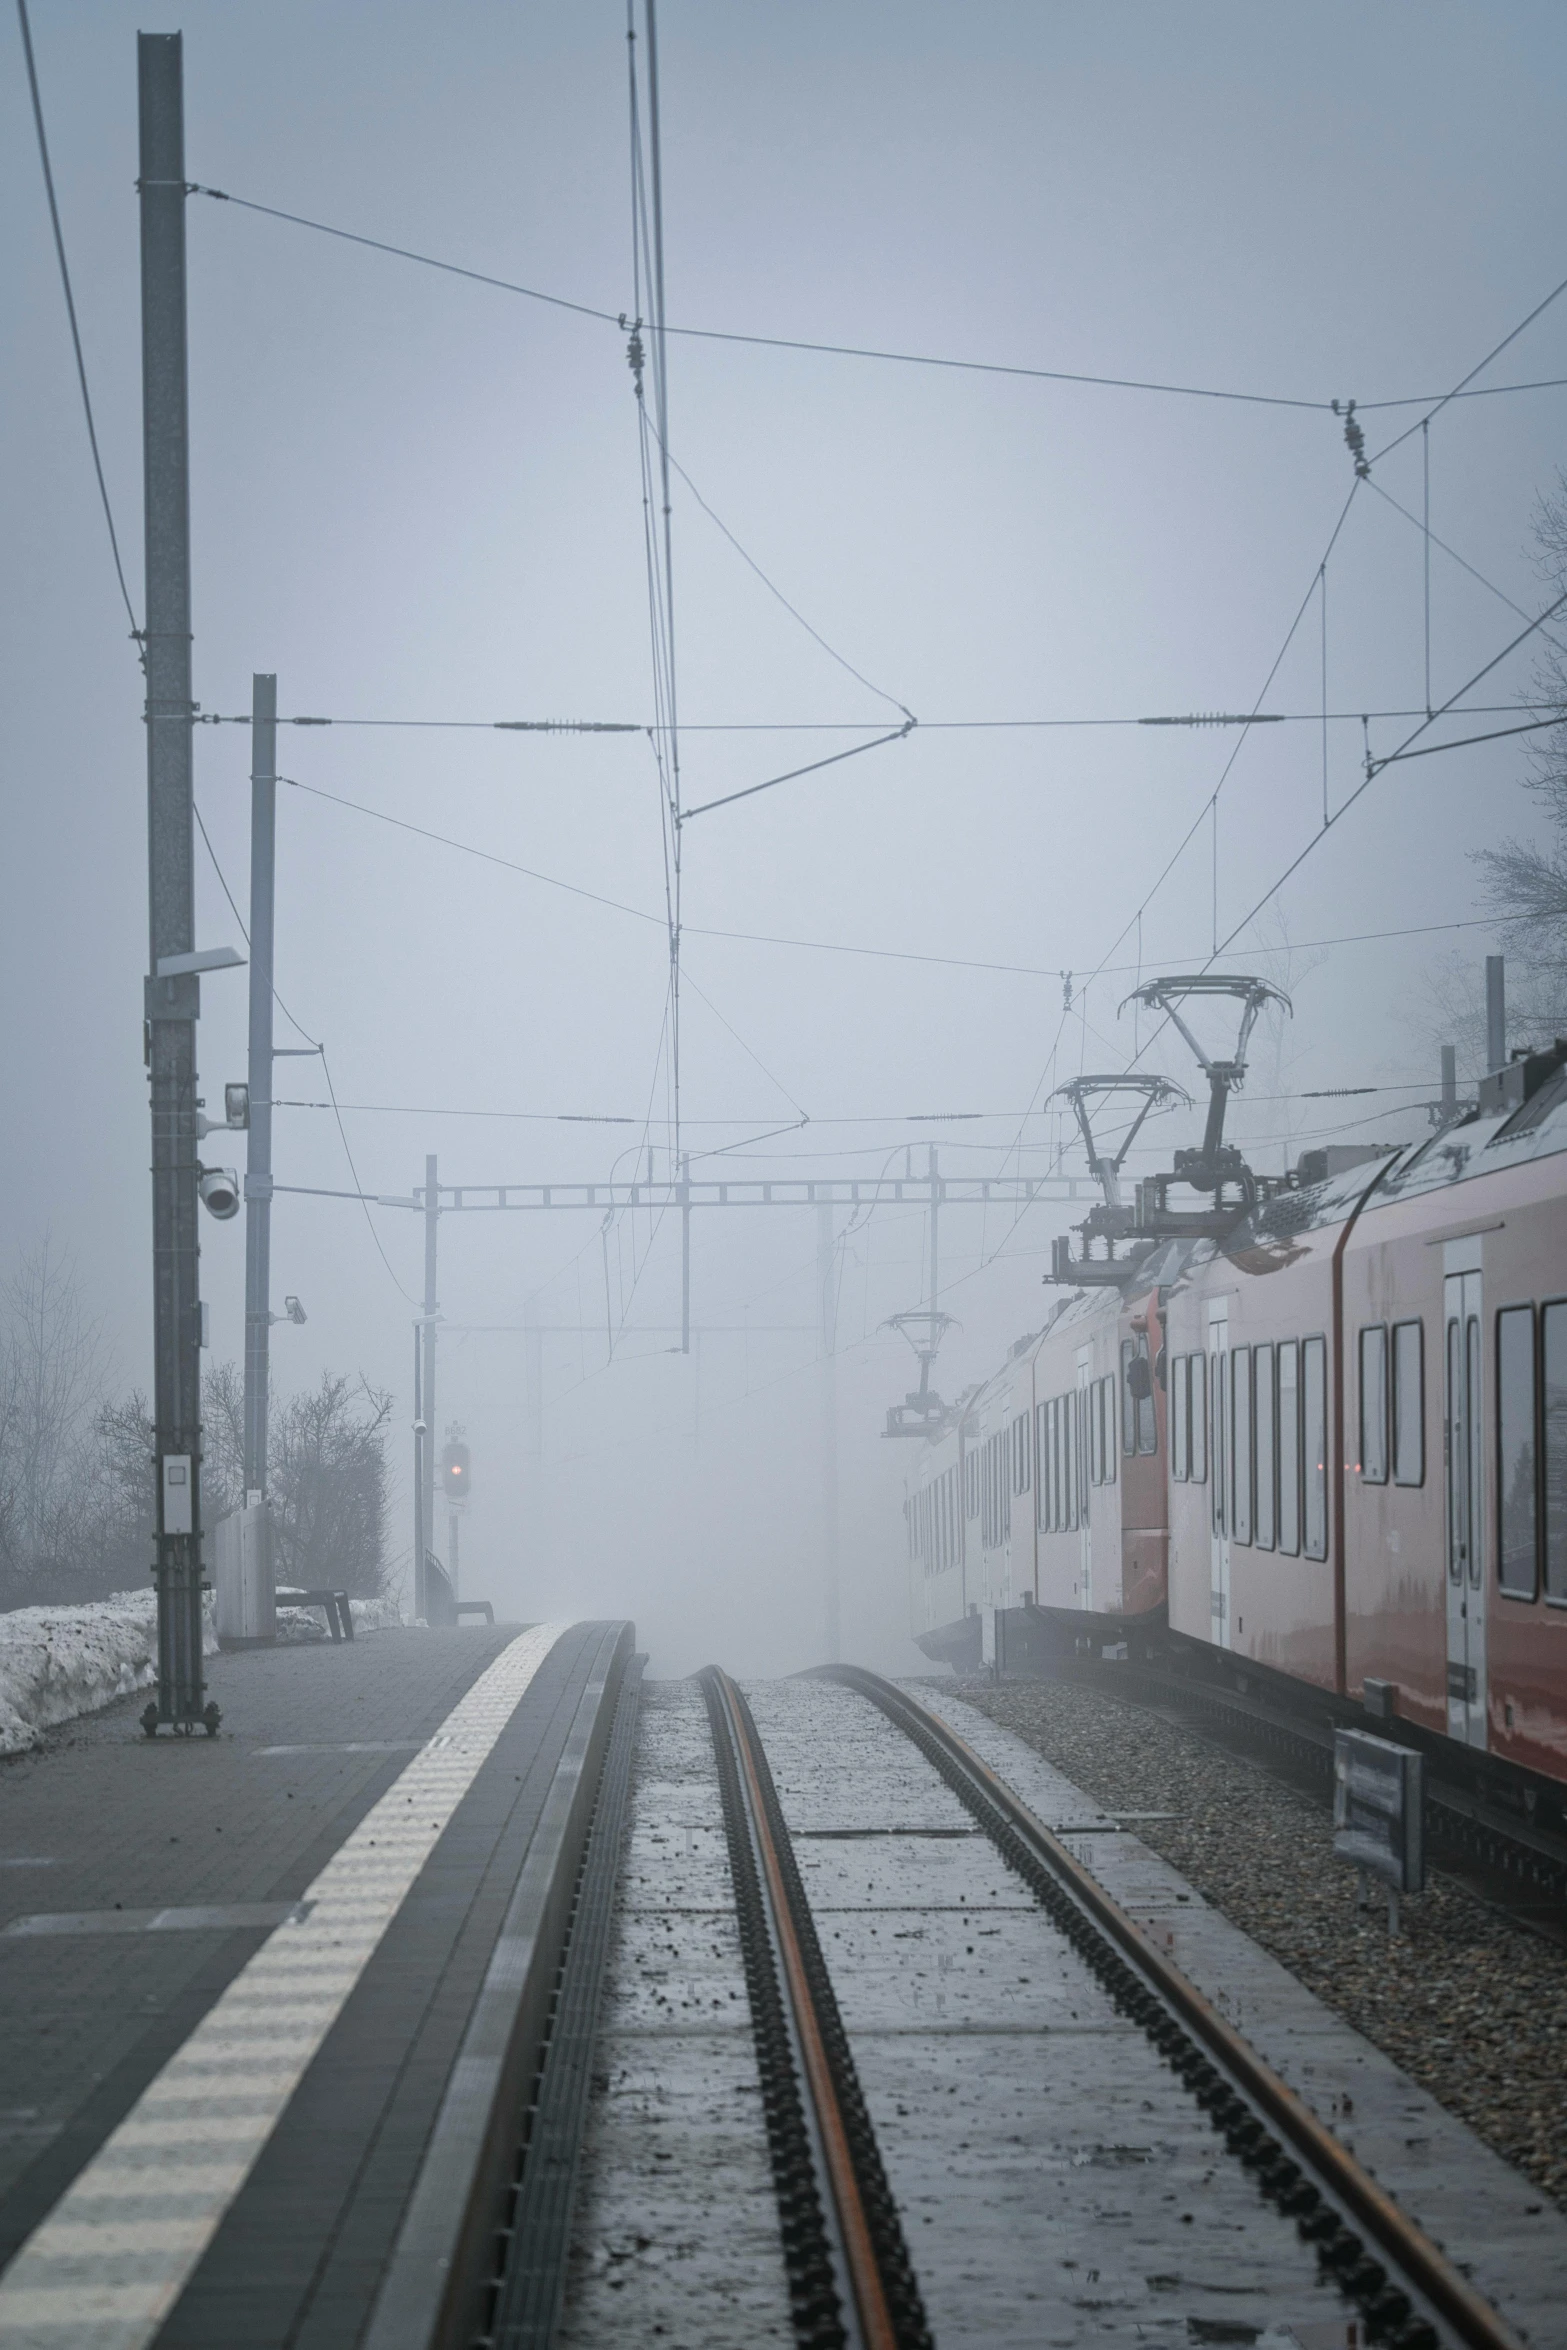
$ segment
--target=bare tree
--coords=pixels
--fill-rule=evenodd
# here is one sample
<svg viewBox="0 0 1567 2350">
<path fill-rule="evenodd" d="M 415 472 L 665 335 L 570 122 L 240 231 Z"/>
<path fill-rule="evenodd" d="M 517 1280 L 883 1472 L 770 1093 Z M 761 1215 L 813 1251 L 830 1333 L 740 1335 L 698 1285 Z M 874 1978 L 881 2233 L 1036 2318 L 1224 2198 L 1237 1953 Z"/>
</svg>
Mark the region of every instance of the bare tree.
<svg viewBox="0 0 1567 2350">
<path fill-rule="evenodd" d="M 360 1379 L 356 1388 L 346 1377 L 324 1374 L 318 1389 L 292 1398 L 274 1414 L 269 1472 L 275 1519 L 279 1578 L 307 1587 L 330 1585 L 371 1597 L 383 1588 L 387 1476 L 385 1433 L 393 1398 Z"/>
<path fill-rule="evenodd" d="M 1535 674 L 1535 699 L 1560 711 L 1563 720 L 1535 740 L 1527 786 L 1541 805 L 1548 830 L 1543 845 L 1512 839 L 1475 854 L 1483 874 L 1483 903 L 1506 925 L 1511 1025 L 1534 1040 L 1567 1033 L 1567 633 L 1547 636 Z M 1567 474 L 1562 474 L 1553 493 L 1539 499 L 1534 528 L 1537 567 L 1548 586 L 1558 594 L 1567 589 Z"/>
<path fill-rule="evenodd" d="M 0 1585 L 12 1604 L 52 1581 L 54 1570 L 72 1559 L 78 1543 L 82 1500 L 81 1459 L 102 1383 L 102 1354 L 99 1327 L 82 1308 L 71 1261 L 47 1237 L 25 1254 L 3 1293 L 4 1328 L 0 1335 Z"/>
<path fill-rule="evenodd" d="M 243 1501 L 244 1441 L 244 1393 L 241 1369 L 232 1360 L 213 1366 L 203 1378 L 203 1426 L 201 1480 L 203 1522 L 211 1526 Z"/>
</svg>

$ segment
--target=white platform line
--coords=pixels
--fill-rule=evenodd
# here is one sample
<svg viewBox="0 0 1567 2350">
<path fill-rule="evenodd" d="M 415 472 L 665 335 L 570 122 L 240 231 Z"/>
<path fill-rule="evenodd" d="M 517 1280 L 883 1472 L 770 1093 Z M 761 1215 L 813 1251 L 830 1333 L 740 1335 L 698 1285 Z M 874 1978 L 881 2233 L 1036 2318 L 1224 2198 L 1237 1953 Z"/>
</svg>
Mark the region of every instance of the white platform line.
<svg viewBox="0 0 1567 2350">
<path fill-rule="evenodd" d="M 281 1924 L 242 1969 L 0 2275 L 0 2341 L 18 2350 L 144 2350 L 177 2300 L 413 1882 L 550 1650 L 567 1627 L 553 1623 L 522 1633 L 497 1657 L 308 1887 L 308 1914 Z"/>
</svg>

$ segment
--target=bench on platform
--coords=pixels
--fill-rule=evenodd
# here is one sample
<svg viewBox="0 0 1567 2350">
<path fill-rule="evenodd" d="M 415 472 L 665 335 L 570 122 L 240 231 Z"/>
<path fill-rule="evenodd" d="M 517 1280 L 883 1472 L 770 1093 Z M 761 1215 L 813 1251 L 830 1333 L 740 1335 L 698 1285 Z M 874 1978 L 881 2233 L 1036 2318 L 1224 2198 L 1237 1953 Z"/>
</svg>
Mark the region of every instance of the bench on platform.
<svg viewBox="0 0 1567 2350">
<path fill-rule="evenodd" d="M 347 1592 L 324 1589 L 309 1590 L 281 1586 L 275 1593 L 276 1604 L 280 1606 L 320 1607 L 325 1613 L 328 1631 L 333 1641 L 353 1640 L 354 1632 L 350 1601 Z"/>
</svg>

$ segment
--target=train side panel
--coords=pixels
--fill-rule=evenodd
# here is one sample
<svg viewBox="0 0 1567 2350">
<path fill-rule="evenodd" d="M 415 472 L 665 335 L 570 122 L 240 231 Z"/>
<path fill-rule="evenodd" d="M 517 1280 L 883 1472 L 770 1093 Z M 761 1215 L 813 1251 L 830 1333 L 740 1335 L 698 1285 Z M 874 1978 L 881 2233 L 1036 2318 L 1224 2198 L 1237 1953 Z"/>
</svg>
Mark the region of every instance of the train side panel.
<svg viewBox="0 0 1567 2350">
<path fill-rule="evenodd" d="M 1329 1689 L 1337 1678 L 1329 1445 L 1337 1395 L 1333 1359 L 1333 1252 L 1343 1220 L 1214 1254 L 1193 1266 L 1167 1306 L 1167 1377 L 1170 1430 L 1169 1608 L 1171 1629 Z M 1256 1395 L 1259 1384 L 1266 1388 L 1273 1499 L 1265 1518 L 1256 1507 Z"/>
<path fill-rule="evenodd" d="M 1369 1677 L 1392 1683 L 1399 1715 L 1559 1779 L 1567 1776 L 1567 1303 L 1567 1204 L 1561 1155 L 1520 1164 L 1383 1207 L 1362 1220 L 1345 1262 L 1345 1375 L 1354 1410 L 1345 1431 L 1347 1678 L 1352 1693 Z"/>
</svg>

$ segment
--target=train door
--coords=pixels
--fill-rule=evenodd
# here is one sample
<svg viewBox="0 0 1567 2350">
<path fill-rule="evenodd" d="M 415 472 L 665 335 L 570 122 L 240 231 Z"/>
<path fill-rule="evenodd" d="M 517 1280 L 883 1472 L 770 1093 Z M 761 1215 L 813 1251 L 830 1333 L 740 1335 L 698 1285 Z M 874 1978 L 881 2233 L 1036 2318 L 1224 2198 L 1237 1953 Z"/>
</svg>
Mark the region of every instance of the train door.
<svg viewBox="0 0 1567 2350">
<path fill-rule="evenodd" d="M 1447 1708 L 1449 1736 L 1482 1749 L 1487 1743 L 1485 1528 L 1483 1468 L 1483 1366 L 1481 1273 L 1478 1269 L 1445 1275 L 1444 1417 L 1447 1542 Z"/>
<path fill-rule="evenodd" d="M 1080 1584 L 1083 1608 L 1093 1607 L 1092 1549 L 1092 1531 L 1090 1519 L 1090 1497 L 1092 1482 L 1089 1472 L 1089 1412 L 1092 1371 L 1092 1349 L 1085 1346 L 1078 1351 L 1076 1359 L 1076 1390 L 1072 1440 L 1074 1449 L 1073 1476 L 1078 1502 L 1078 1529 Z"/>
<path fill-rule="evenodd" d="M 1230 1646 L 1229 1410 L 1230 1406 L 1230 1367 L 1228 1349 L 1228 1299 L 1211 1300 L 1208 1310 L 1208 1386 L 1210 1421 L 1209 1457 L 1211 1510 L 1210 1637 L 1215 1646 Z"/>
</svg>

